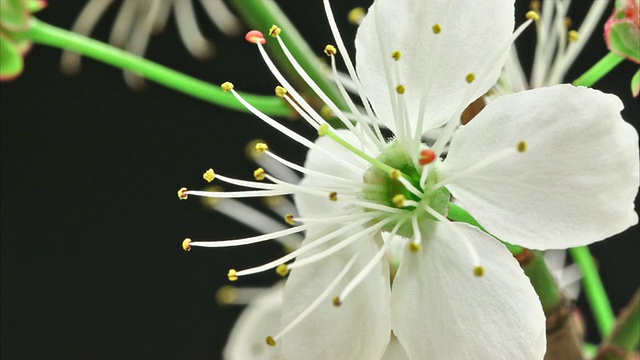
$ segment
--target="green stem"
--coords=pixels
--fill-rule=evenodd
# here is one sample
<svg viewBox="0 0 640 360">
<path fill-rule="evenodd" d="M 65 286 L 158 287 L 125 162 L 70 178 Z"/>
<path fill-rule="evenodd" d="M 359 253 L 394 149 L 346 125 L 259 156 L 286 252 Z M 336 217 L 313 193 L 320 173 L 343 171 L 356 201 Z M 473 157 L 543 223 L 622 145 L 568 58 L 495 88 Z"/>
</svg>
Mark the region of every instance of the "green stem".
<svg viewBox="0 0 640 360">
<path fill-rule="evenodd" d="M 623 356 L 619 356 L 636 350 L 640 341 L 640 290 L 638 290 L 627 307 L 622 312 L 616 323 L 615 327 L 609 337 L 603 343 L 600 349 L 597 359 L 605 359 L 609 360 L 626 358 Z"/>
<path fill-rule="evenodd" d="M 592 255 L 587 247 L 570 248 L 570 252 L 573 259 L 579 266 L 581 270 L 583 278 L 583 283 L 586 295 L 588 299 L 600 333 L 603 338 L 609 335 L 613 327 L 615 321 L 615 317 Z"/>
<path fill-rule="evenodd" d="M 624 57 L 615 54 L 610 52 L 586 72 L 573 82 L 573 85 L 578 86 L 585 86 L 589 87 L 592 86 L 624 60 Z"/>
<path fill-rule="evenodd" d="M 77 52 L 81 54 L 120 68 L 138 73 L 148 79 L 194 97 L 231 109 L 241 111 L 248 110 L 230 94 L 225 93 L 220 87 L 189 76 L 153 62 L 100 42 L 48 24 L 32 18 L 32 27 L 23 34 L 34 42 Z M 265 113 L 274 116 L 290 116 L 293 112 L 286 103 L 276 96 L 264 96 L 240 93 L 248 102 Z"/>
<path fill-rule="evenodd" d="M 320 51 L 314 52 L 309 47 L 301 35 L 278 6 L 274 0 L 231 0 L 231 3 L 250 25 L 263 32 L 267 32 L 272 25 L 278 25 L 282 30 L 281 37 L 294 57 L 328 97 L 341 109 L 348 108 L 337 88 L 326 76 L 326 65 L 319 60 L 320 56 L 324 56 Z M 268 49 L 281 69 L 292 79 L 296 79 L 294 86 L 298 87 L 308 96 L 314 96 L 312 91 L 299 76 L 282 51 L 277 41 L 270 41 Z M 315 100 L 308 100 L 317 108 L 323 105 L 316 96 Z"/>
<path fill-rule="evenodd" d="M 530 279 L 533 286 L 540 299 L 544 311 L 547 316 L 554 313 L 562 304 L 564 298 L 553 276 L 546 265 L 542 252 L 537 251 L 533 251 L 529 261 L 521 265 L 525 273 Z"/>
</svg>

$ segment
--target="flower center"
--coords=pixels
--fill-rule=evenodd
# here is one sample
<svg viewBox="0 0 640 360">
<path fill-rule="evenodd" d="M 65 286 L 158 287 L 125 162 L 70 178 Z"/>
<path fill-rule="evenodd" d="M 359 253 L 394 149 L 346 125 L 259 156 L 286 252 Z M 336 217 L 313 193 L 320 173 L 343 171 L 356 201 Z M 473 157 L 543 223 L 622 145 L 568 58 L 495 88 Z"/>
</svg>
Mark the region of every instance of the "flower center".
<svg viewBox="0 0 640 360">
<path fill-rule="evenodd" d="M 365 173 L 363 177 L 364 184 L 371 185 L 364 190 L 364 199 L 381 205 L 399 208 L 406 210 L 394 215 L 395 219 L 384 227 L 384 230 L 391 231 L 397 224 L 401 224 L 397 234 L 407 238 L 414 238 L 414 230 L 411 224 L 414 217 L 419 222 L 425 219 L 437 220 L 425 209 L 430 208 L 445 216 L 448 210 L 450 195 L 449 191 L 443 187 L 435 189 L 432 187 L 438 182 L 437 169 L 440 160 L 431 157 L 431 163 L 424 166 L 416 167 L 397 140 L 393 140 L 376 159 L 394 169 L 391 173 L 386 173 L 376 166 L 371 166 Z M 430 156 L 430 150 L 422 144 L 421 154 Z M 424 171 L 428 172 L 425 181 L 421 181 Z"/>
</svg>

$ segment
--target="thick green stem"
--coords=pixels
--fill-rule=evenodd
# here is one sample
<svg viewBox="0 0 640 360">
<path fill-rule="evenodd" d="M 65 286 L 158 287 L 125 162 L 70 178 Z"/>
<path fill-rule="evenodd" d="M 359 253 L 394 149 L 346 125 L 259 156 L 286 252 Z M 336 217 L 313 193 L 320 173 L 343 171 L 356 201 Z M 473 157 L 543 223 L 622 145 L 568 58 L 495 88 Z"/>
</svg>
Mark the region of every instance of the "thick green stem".
<svg viewBox="0 0 640 360">
<path fill-rule="evenodd" d="M 525 273 L 530 279 L 533 286 L 541 301 L 544 311 L 547 316 L 555 312 L 563 303 L 564 298 L 553 276 L 547 267 L 541 252 L 533 251 L 531 255 L 528 258 L 526 263 L 520 263 Z"/>
<path fill-rule="evenodd" d="M 622 311 L 610 336 L 603 342 L 596 360 L 602 360 L 625 359 L 628 353 L 636 350 L 640 341 L 640 290 L 638 290 L 625 310 Z"/>
<path fill-rule="evenodd" d="M 328 97 L 341 109 L 348 108 L 336 86 L 328 80 L 326 66 L 319 59 L 322 54 L 320 50 L 316 52 L 312 51 L 294 26 L 278 6 L 274 0 L 231 0 L 231 3 L 250 25 L 263 32 L 267 32 L 272 25 L 278 25 L 282 30 L 280 36 L 294 57 Z M 298 87 L 298 91 L 305 94 L 309 98 L 308 101 L 317 108 L 323 105 L 297 73 L 281 50 L 277 41 L 268 41 L 270 54 L 289 78 L 294 79 L 294 86 Z"/>
<path fill-rule="evenodd" d="M 81 54 L 120 68 L 138 73 L 148 79 L 173 89 L 203 100 L 234 110 L 247 111 L 245 107 L 230 94 L 225 93 L 220 87 L 189 76 L 153 62 L 100 42 L 47 24 L 32 18 L 32 27 L 23 35 L 37 43 L 74 51 Z M 248 102 L 265 113 L 274 116 L 290 116 L 293 112 L 286 103 L 276 96 L 264 96 L 240 93 Z"/>
<path fill-rule="evenodd" d="M 589 87 L 594 85 L 598 81 L 613 69 L 624 60 L 624 57 L 615 54 L 610 52 L 586 72 L 573 82 L 573 85 L 578 86 L 585 86 Z"/>
<path fill-rule="evenodd" d="M 612 329 L 615 321 L 615 317 L 605 290 L 597 269 L 595 262 L 588 248 L 586 247 L 570 248 L 570 252 L 573 259 L 579 266 L 581 270 L 583 278 L 583 283 L 586 295 L 589 302 L 599 330 L 602 337 L 608 336 Z"/>
</svg>

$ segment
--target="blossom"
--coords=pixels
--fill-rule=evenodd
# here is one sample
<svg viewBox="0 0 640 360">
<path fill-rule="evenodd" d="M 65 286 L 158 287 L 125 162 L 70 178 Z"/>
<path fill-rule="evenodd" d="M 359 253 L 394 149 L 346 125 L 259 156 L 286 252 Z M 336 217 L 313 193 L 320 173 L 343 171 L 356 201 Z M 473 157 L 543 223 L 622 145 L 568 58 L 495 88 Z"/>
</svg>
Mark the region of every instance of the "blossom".
<svg viewBox="0 0 640 360">
<path fill-rule="evenodd" d="M 368 11 L 356 35 L 356 67 L 349 59 L 332 16 L 329 0 L 323 2 L 337 46 L 325 48 L 335 73 L 338 50 L 365 106 L 362 113 L 336 81 L 351 111 L 343 113 L 315 85 L 289 53 L 275 26 L 270 31 L 294 66 L 346 128 L 336 130 L 309 106 L 274 66 L 264 50 L 265 39 L 260 32 L 249 32 L 246 39 L 255 44 L 281 85 L 276 90 L 321 136 L 314 143 L 250 106 L 228 82 L 222 85 L 259 118 L 310 150 L 303 167 L 272 153 L 266 143 L 256 144 L 256 150 L 304 176 L 300 183 L 284 181 L 261 167 L 253 173 L 257 181 L 239 180 L 208 171 L 203 175 L 207 181 L 217 180 L 252 190 L 213 193 L 182 188 L 177 193 L 182 200 L 191 195 L 218 198 L 236 198 L 293 195 L 298 213 L 284 216 L 292 227 L 248 238 L 217 241 L 184 241 L 183 248 L 240 246 L 305 232 L 302 246 L 279 259 L 254 268 L 228 271 L 229 280 L 272 269 L 287 277 L 283 295 L 281 331 L 266 338 L 269 345 L 281 346 L 285 358 L 381 358 L 392 339 L 396 339 L 410 358 L 542 358 L 545 351 L 545 319 L 537 295 L 515 259 L 497 238 L 532 249 L 563 249 L 602 240 L 637 223 L 633 202 L 639 188 L 637 131 L 620 117 L 622 104 L 617 97 L 582 87 L 560 85 L 503 96 L 488 104 L 468 125 L 460 126 L 460 115 L 467 105 L 488 91 L 498 79 L 510 45 L 531 19 L 514 31 L 513 3 L 507 0 L 472 4 L 461 1 L 377 0 Z M 468 224 L 450 221 L 447 217 L 452 197 L 492 235 Z M 424 133 L 440 133 L 434 143 L 422 143 Z M 390 139 L 382 135 L 381 124 L 394 134 Z"/>
<path fill-rule="evenodd" d="M 110 35 L 110 43 L 136 55 L 143 56 L 146 51 L 151 35 L 163 30 L 170 15 L 174 15 L 180 37 L 188 51 L 194 56 L 200 58 L 207 58 L 213 55 L 215 48 L 213 43 L 203 36 L 198 26 L 193 0 L 123 0 Z M 228 35 L 236 35 L 240 30 L 240 23 L 223 1 L 201 0 L 201 4 L 208 16 L 219 30 Z M 86 36 L 90 34 L 100 18 L 114 1 L 92 0 L 86 4 L 73 26 L 72 31 Z M 61 61 L 61 66 L 64 72 L 74 73 L 79 70 L 81 56 L 75 52 L 64 51 Z M 131 87 L 137 88 L 143 85 L 142 79 L 129 72 L 125 72 L 125 79 Z"/>
</svg>

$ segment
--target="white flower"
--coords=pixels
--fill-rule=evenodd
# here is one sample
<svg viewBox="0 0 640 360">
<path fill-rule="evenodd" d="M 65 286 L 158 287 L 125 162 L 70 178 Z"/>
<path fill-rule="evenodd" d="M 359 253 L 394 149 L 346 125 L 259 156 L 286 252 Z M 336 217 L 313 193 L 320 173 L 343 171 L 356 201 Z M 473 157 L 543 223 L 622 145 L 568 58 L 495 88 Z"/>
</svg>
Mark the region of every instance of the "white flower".
<svg viewBox="0 0 640 360">
<path fill-rule="evenodd" d="M 290 273 L 284 288 L 281 332 L 266 339 L 270 345 L 281 346 L 285 358 L 380 359 L 394 335 L 410 358 L 501 358 L 516 359 L 542 358 L 545 351 L 545 319 L 537 295 L 515 259 L 502 243 L 473 226 L 447 220 L 450 195 L 495 237 L 528 248 L 546 250 L 584 245 L 607 238 L 637 223 L 633 202 L 638 189 L 638 139 L 636 130 L 619 116 L 622 105 L 617 97 L 594 90 L 565 85 L 536 89 L 502 97 L 492 102 L 468 124 L 458 128 L 462 111 L 496 82 L 511 42 L 530 20 L 513 33 L 513 1 L 478 2 L 423 0 L 377 0 L 361 23 L 356 39 L 356 75 L 335 25 L 328 0 L 323 1 L 336 42 L 365 107 L 366 116 L 347 98 L 352 113 L 342 113 L 323 93 L 318 93 L 348 130 L 336 130 L 329 126 L 284 79 L 264 52 L 262 34 L 251 31 L 246 38 L 255 43 L 282 87 L 277 90 L 322 136 L 315 144 L 253 108 L 227 83 L 222 86 L 261 119 L 310 149 L 304 166 L 295 165 L 270 152 L 264 143 L 255 148 L 305 176 L 299 184 L 282 181 L 261 168 L 255 171 L 256 182 L 237 180 L 207 171 L 205 179 L 215 179 L 256 190 L 232 192 L 205 192 L 180 189 L 180 198 L 195 195 L 222 198 L 294 195 L 299 217 L 289 213 L 285 218 L 294 227 L 244 239 L 211 242 L 184 240 L 184 248 L 246 245 L 305 231 L 303 246 L 279 259 L 251 269 L 229 271 L 229 279 L 276 268 L 281 275 Z M 423 134 L 445 126 L 432 146 L 420 142 Z M 280 28 L 270 30 L 294 65 L 299 67 L 278 35 Z M 396 135 L 387 142 L 377 124 L 382 123 Z M 334 71 L 336 49 L 327 47 Z M 354 127 L 348 119 L 359 120 Z"/>
</svg>

